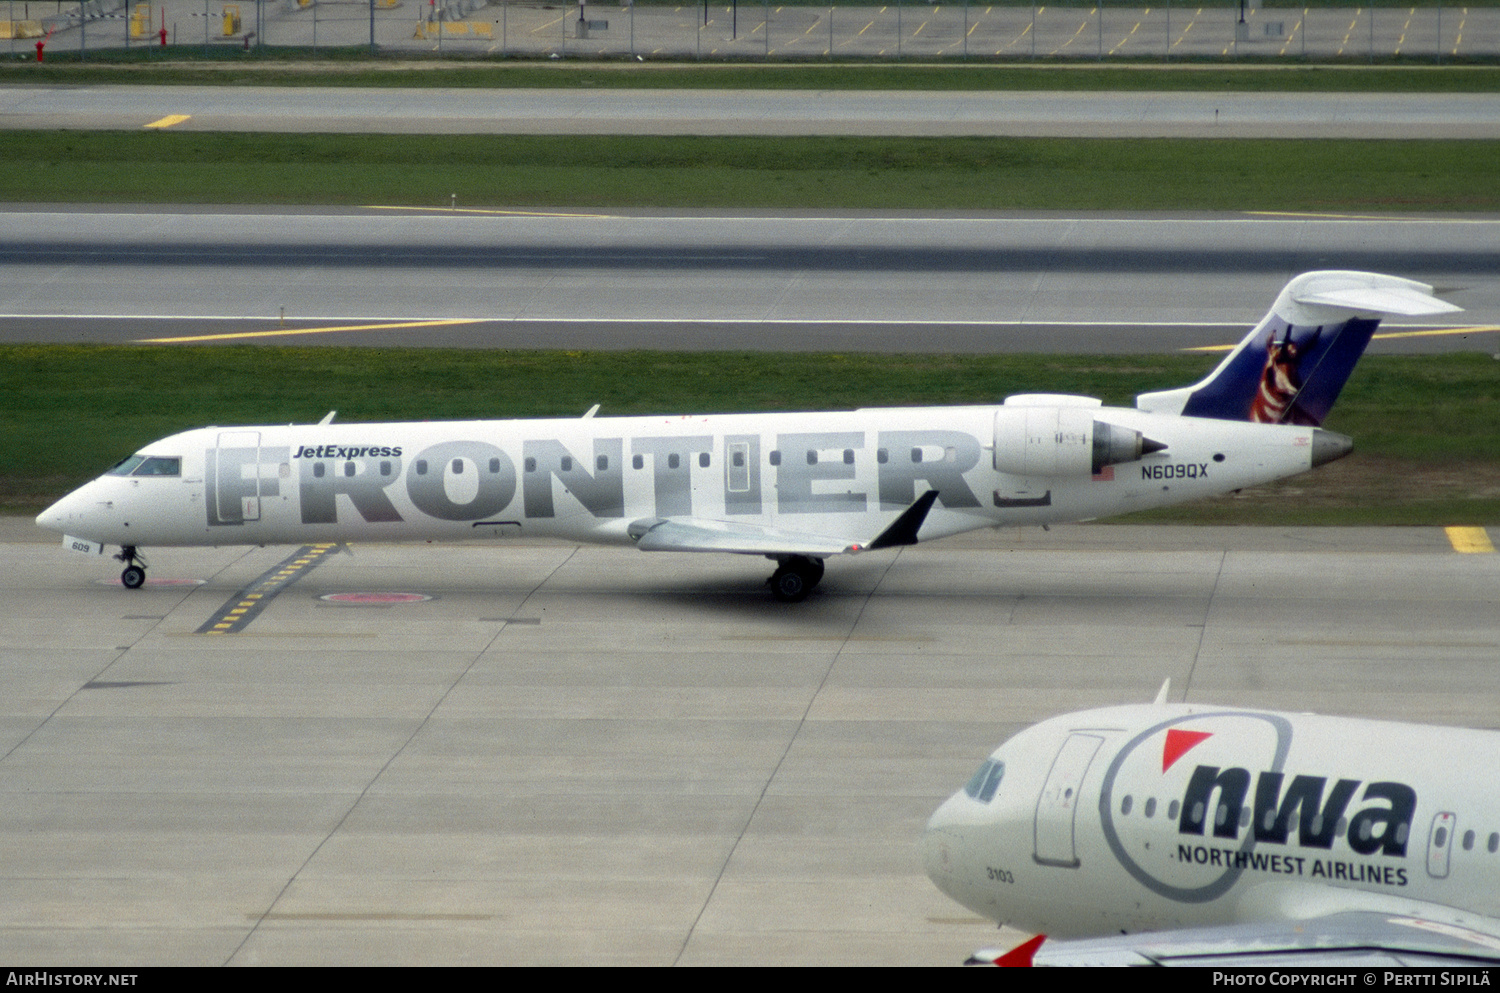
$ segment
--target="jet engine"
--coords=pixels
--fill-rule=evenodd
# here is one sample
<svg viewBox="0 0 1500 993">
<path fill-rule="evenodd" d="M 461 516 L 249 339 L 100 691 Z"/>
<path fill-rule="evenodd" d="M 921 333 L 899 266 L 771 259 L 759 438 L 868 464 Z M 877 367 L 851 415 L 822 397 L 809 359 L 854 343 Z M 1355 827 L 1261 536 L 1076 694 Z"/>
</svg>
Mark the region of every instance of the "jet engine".
<svg viewBox="0 0 1500 993">
<path fill-rule="evenodd" d="M 1166 449 L 1167 445 L 1145 437 L 1141 432 L 1096 420 L 1092 409 L 1080 406 L 1006 406 L 997 409 L 994 422 L 993 466 L 998 471 L 1021 476 L 1076 476 L 1097 474 L 1106 466 L 1139 460 L 1143 455 Z"/>
</svg>

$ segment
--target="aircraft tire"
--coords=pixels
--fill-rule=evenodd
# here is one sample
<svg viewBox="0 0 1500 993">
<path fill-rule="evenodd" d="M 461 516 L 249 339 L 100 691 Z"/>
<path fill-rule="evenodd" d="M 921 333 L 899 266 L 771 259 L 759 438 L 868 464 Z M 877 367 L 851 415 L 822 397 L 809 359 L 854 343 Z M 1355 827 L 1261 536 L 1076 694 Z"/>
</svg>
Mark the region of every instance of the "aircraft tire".
<svg viewBox="0 0 1500 993">
<path fill-rule="evenodd" d="M 785 560 L 777 569 L 769 581 L 775 598 L 783 602 L 800 602 L 814 589 L 823 576 L 825 563 L 820 559 L 800 557 Z"/>
<path fill-rule="evenodd" d="M 139 589 L 144 585 L 146 574 L 144 568 L 137 565 L 129 565 L 121 573 L 121 584 L 128 589 Z"/>
<path fill-rule="evenodd" d="M 801 570 L 794 568 L 780 568 L 770 579 L 773 594 L 777 600 L 788 603 L 799 602 L 807 597 L 813 585 L 808 582 L 808 578 Z"/>
</svg>

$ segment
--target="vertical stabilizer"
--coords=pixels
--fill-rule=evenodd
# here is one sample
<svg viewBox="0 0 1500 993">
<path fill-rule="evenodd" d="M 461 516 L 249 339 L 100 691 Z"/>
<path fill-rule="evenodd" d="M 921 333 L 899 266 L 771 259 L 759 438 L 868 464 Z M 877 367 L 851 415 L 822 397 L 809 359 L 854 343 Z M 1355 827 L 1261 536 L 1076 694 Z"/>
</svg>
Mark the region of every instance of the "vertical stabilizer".
<svg viewBox="0 0 1500 993">
<path fill-rule="evenodd" d="M 1431 285 L 1392 276 L 1352 271 L 1316 271 L 1299 275 L 1285 286 L 1268 314 L 1209 376 L 1194 386 L 1137 396 L 1136 407 L 1148 411 L 1219 419 L 1317 426 L 1325 419 L 1384 315 L 1415 316 L 1457 312 L 1462 309 L 1435 297 Z"/>
</svg>

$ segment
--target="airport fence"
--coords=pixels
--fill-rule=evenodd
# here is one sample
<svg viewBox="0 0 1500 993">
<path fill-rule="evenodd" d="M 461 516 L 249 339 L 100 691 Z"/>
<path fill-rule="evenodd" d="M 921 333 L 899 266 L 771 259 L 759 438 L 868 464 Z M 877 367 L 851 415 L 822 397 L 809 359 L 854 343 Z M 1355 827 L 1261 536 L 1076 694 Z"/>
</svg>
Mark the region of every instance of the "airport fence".
<svg viewBox="0 0 1500 993">
<path fill-rule="evenodd" d="M 637 2 L 551 4 L 481 0 L 188 0 L 164 3 L 158 0 L 0 0 L 10 6 L 0 39 L 8 38 L 11 52 L 25 58 L 38 40 L 51 52 L 201 45 L 206 54 L 281 48 L 308 51 L 366 46 L 375 51 L 498 57 L 711 60 L 997 60 L 1001 61 L 1124 60 L 1482 61 L 1500 58 L 1500 5 L 1369 7 L 1337 3 L 1319 6 L 1263 6 L 1258 2 L 1151 6 L 951 3 L 828 4 L 735 0 L 688 4 Z"/>
</svg>

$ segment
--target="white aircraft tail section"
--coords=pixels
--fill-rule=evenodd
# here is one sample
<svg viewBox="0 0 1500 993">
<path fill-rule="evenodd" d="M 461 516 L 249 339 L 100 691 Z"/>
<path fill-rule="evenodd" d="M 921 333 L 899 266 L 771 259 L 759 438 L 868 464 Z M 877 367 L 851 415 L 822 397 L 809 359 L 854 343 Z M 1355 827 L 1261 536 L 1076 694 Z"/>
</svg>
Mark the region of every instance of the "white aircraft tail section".
<svg viewBox="0 0 1500 993">
<path fill-rule="evenodd" d="M 1300 274 L 1285 286 L 1268 314 L 1206 379 L 1190 387 L 1139 395 L 1136 408 L 1160 413 L 1221 419 L 1317 426 L 1324 421 L 1383 316 L 1419 316 L 1457 312 L 1462 309 L 1433 296 L 1433 286 L 1411 280 L 1374 273 L 1332 270 Z"/>
</svg>

